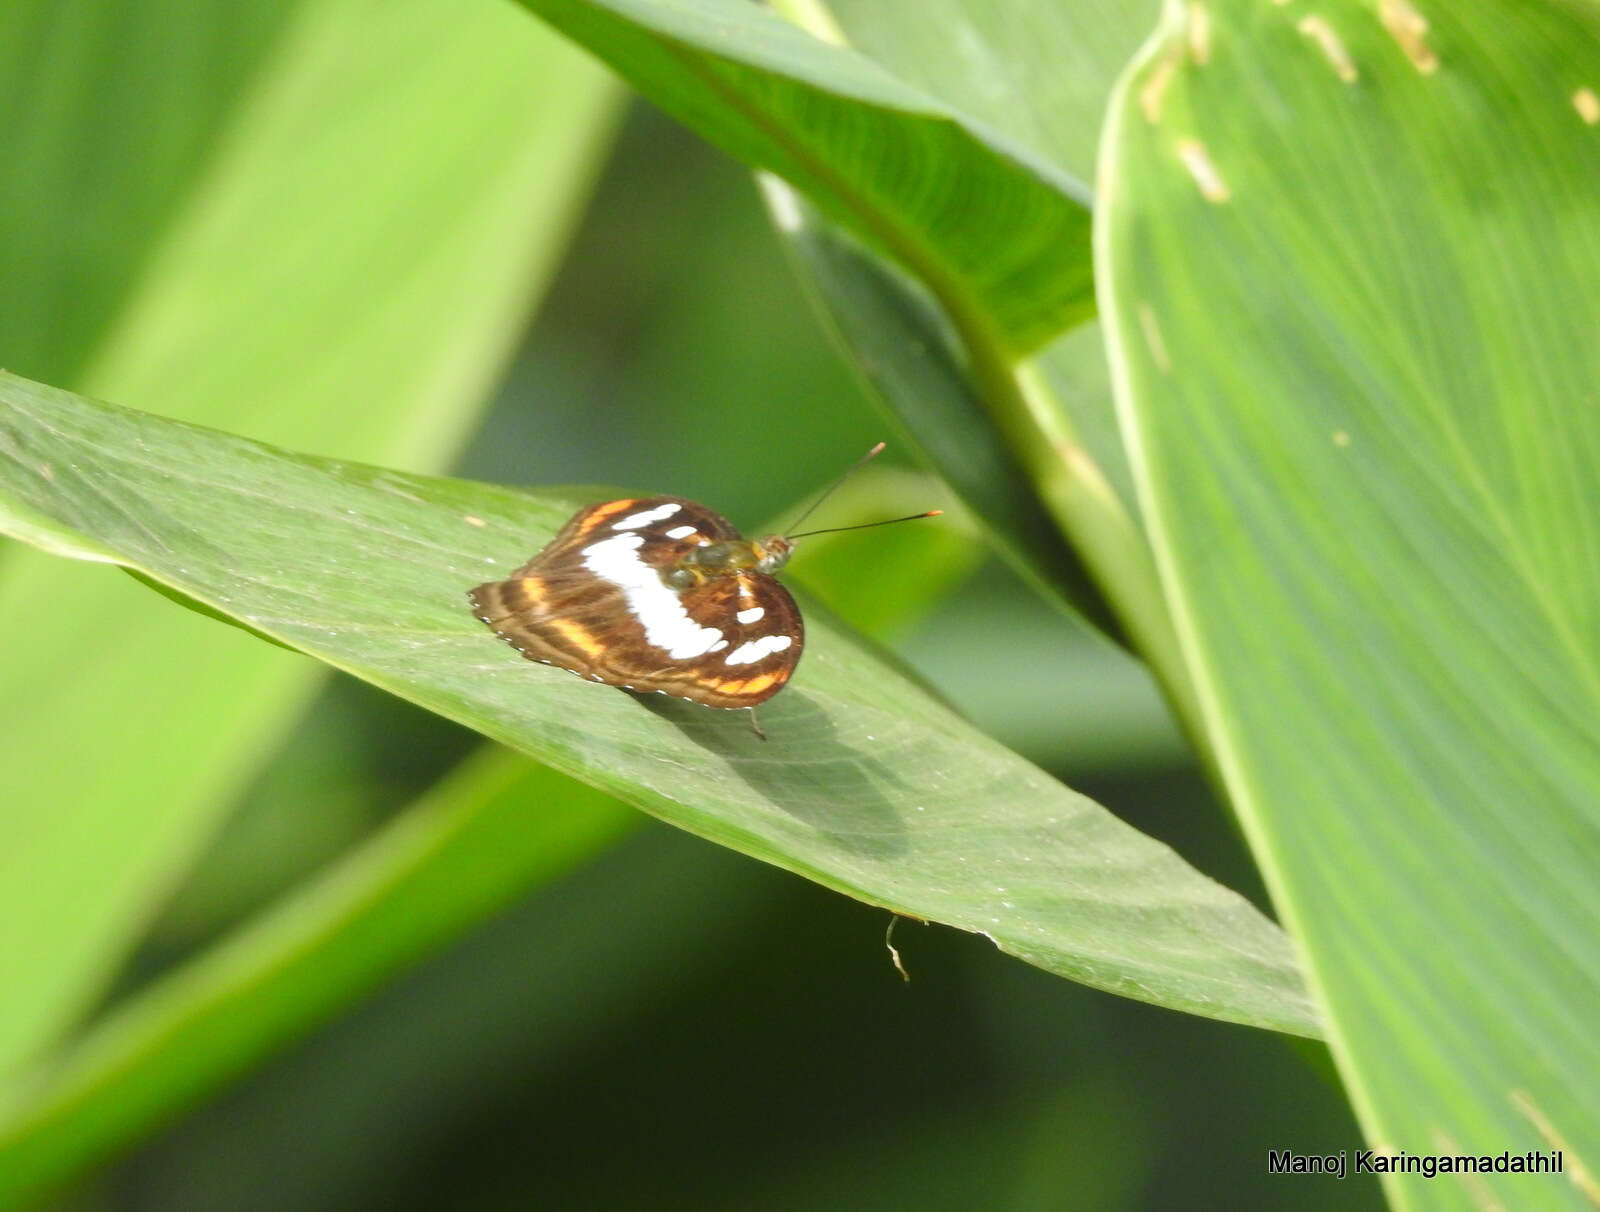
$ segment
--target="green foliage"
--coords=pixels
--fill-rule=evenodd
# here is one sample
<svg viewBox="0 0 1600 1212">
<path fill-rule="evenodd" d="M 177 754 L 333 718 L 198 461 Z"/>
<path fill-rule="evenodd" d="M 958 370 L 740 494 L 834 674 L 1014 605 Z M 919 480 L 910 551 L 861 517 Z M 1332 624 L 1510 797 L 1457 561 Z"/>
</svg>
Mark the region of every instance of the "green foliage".
<svg viewBox="0 0 1600 1212">
<path fill-rule="evenodd" d="M 163 413 L 351 457 L 438 467 L 453 455 L 554 253 L 610 110 L 608 85 L 580 57 L 509 12 L 427 0 L 374 15 L 359 2 L 214 7 L 209 26 L 199 18 L 95 4 L 5 6 L 0 43 L 16 58 L 0 81 L 0 157 L 8 164 L 0 364 Z M 59 562 L 12 550 L 0 564 L 0 613 L 19 642 L 0 654 L 0 802 L 23 806 L 0 862 L 0 916 L 10 924 L 0 958 L 0 998 L 0 1074 L 35 1056 L 92 1005 L 165 896 L 224 818 L 230 802 L 316 690 L 314 665 L 188 615 L 110 571 L 88 579 Z M 178 27 L 194 30 L 192 63 L 171 40 Z"/>
<path fill-rule="evenodd" d="M 1147 517 L 1234 802 L 1281 910 L 1305 944 L 1346 1077 L 1373 1136 L 1417 1153 L 1451 1141 L 1474 1152 L 1551 1148 L 1546 1122 L 1578 1157 L 1600 1156 L 1593 1092 L 1600 1056 L 1588 1009 L 1600 1003 L 1600 615 L 1599 414 L 1590 404 L 1600 372 L 1600 229 L 1591 186 L 1600 176 L 1600 141 L 1576 94 L 1600 75 L 1600 17 L 1580 7 L 1487 3 L 1438 8 L 1427 31 L 1350 6 L 1307 28 L 1244 4 L 1209 5 L 1211 59 L 1197 65 L 1184 23 L 1170 20 L 1117 95 L 1102 174 L 1101 293 Z M 1457 1194 L 1395 1180 L 1398 1203 L 1454 1207 Z M 1506 1206 L 1530 1206 L 1527 1180 L 1498 1177 L 1484 1183 Z"/>
<path fill-rule="evenodd" d="M 1593 503 L 1600 245 L 1590 187 L 1600 176 L 1600 18 L 1587 0 L 1166 3 L 1165 7 L 1022 0 L 686 0 L 522 0 L 715 145 L 761 170 L 779 231 L 866 387 L 970 512 L 884 537 L 874 564 L 849 535 L 804 548 L 793 577 L 877 638 L 935 611 L 927 636 L 996 645 L 938 691 L 1011 695 L 1033 753 L 1082 713 L 1059 683 L 1140 658 L 1238 821 L 1295 946 L 1244 900 L 968 724 L 891 657 L 810 601 L 802 675 L 764 712 L 765 744 L 738 717 L 606 691 L 520 660 L 469 617 L 464 589 L 525 559 L 588 494 L 439 479 L 370 465 L 439 468 L 466 434 L 603 132 L 604 86 L 515 11 L 412 0 L 379 16 L 349 0 L 227 9 L 199 62 L 174 63 L 154 9 L 124 29 L 92 7 L 69 29 L 40 0 L 0 16 L 0 150 L 24 190 L 0 193 L 0 360 L 29 378 L 0 377 L 0 523 L 28 545 L 0 559 L 0 618 L 27 640 L 0 656 L 4 830 L 0 1030 L 0 1170 L 16 1195 L 73 1177 L 528 890 L 597 859 L 630 820 L 615 800 L 872 904 L 975 931 L 1046 970 L 1168 1007 L 1327 1038 L 1368 1142 L 1415 1153 L 1563 1148 L 1578 1178 L 1388 1179 L 1398 1207 L 1580 1207 L 1600 1149 L 1593 1107 L 1600 816 L 1600 542 Z M 630 450 L 646 488 L 772 513 L 848 459 L 857 435 L 777 369 L 799 333 L 735 343 L 744 299 L 711 250 L 658 281 L 630 276 L 676 232 L 576 246 L 574 267 L 625 266 L 609 349 L 536 334 L 513 377 L 541 407 L 499 410 L 478 457 L 498 479 L 612 477 Z M 539 760 L 486 749 L 349 853 L 330 857 L 372 823 L 354 789 L 317 862 L 261 863 L 297 888 L 231 931 L 256 894 L 167 897 L 312 693 L 317 662 L 347 671 Z M 1101 1072 L 1085 1085 L 1119 1129 L 1085 1133 L 1071 1075 L 997 1099 L 990 1121 L 919 1119 L 895 1141 L 929 1192 L 991 1191 L 966 1163 L 1006 1144 L 1016 1206 L 1052 1202 L 1052 1179 L 1021 1176 L 1029 1133 L 1120 1159 L 1073 1193 L 1084 1206 L 1130 1207 L 1150 1156 L 1115 1142 L 1152 1128 L 1145 1104 Z M 293 820 L 296 781 L 317 781 L 332 812 L 359 783 L 333 745 L 298 742 L 248 800 L 252 820 Z M 688 901 L 637 877 L 566 931 L 577 953 Z M 875 1190 L 846 1149 L 760 1182 L 774 1207 Z M 885 470 L 834 502 L 844 521 L 934 505 L 926 481 Z M 940 607 L 977 564 L 977 535 L 1059 610 L 1053 622 L 1020 622 L 994 569 Z M 693 281 L 710 301 L 648 331 L 643 300 Z M 74 1029 L 143 938 L 179 949 L 170 971 L 140 952 L 108 1009 Z M 1167 725 L 1146 705 L 1144 742 L 1105 765 L 1161 761 Z M 997 1034 L 1033 1074 L 1049 1051 L 1013 1024 Z M 609 981 L 568 964 L 558 982 L 569 999 Z M 1316 1141 L 1250 1139 L 1247 1165 Z M 552 323 L 597 302 L 569 288 Z M 721 214 L 714 247 L 748 248 Z M 605 413 L 631 387 L 647 404 Z"/>
<path fill-rule="evenodd" d="M 634 816 L 608 797 L 499 750 L 484 750 L 384 831 L 279 906 L 100 1021 L 50 1068 L 47 1081 L 19 1084 L 2 1107 L 10 1126 L 0 1140 L 0 1202 L 51 1185 L 98 1159 L 164 1115 L 259 1062 L 264 1051 L 332 1015 L 385 977 L 490 915 L 527 889 L 591 858 L 634 824 Z"/>
<path fill-rule="evenodd" d="M 520 493 L 474 482 L 438 480 L 284 453 L 252 442 L 101 405 L 0 375 L 0 450 L 0 527 L 12 502 L 22 503 L 36 540 L 38 516 L 55 520 L 60 551 L 87 535 L 92 548 L 263 634 L 441 713 L 680 826 L 903 914 L 983 932 L 1004 950 L 1102 988 L 1211 1015 L 1311 1034 L 1317 1029 L 1286 939 L 1247 902 L 1194 872 L 1168 851 L 985 737 L 813 607 L 808 609 L 806 677 L 763 707 L 764 742 L 743 713 L 597 691 L 569 673 L 530 663 L 488 635 L 464 604 L 467 588 L 500 576 L 547 542 L 575 507 L 570 492 Z"/>
<path fill-rule="evenodd" d="M 800 187 L 833 217 L 924 276 L 972 298 L 996 337 L 1018 348 L 1032 348 L 1090 312 L 1089 223 L 1083 188 L 949 106 L 851 51 L 826 45 L 758 6 L 736 0 L 692 0 L 668 5 L 646 0 L 524 0 L 528 8 L 601 56 L 652 100 L 746 162 L 774 171 Z"/>
</svg>

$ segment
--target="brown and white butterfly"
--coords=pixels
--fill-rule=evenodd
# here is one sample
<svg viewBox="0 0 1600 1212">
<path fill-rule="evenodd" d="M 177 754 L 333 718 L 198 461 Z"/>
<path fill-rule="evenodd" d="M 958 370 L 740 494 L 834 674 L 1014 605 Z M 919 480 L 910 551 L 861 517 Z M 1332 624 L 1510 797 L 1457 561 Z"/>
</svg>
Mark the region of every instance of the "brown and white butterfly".
<svg viewBox="0 0 1600 1212">
<path fill-rule="evenodd" d="M 673 695 L 714 708 L 754 708 L 784 688 L 804 649 L 804 627 L 799 607 L 774 575 L 787 562 L 800 535 L 772 535 L 749 541 L 712 509 L 676 496 L 626 497 L 588 506 L 574 515 L 548 545 L 506 580 L 479 585 L 468 594 L 476 616 L 525 656 L 616 687 Z"/>
</svg>

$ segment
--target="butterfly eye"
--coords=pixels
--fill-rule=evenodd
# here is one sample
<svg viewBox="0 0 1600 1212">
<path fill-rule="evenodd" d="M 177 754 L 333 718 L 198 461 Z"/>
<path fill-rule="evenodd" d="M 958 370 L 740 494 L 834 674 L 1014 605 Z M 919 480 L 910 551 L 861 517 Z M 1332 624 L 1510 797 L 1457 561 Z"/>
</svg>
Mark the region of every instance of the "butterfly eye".
<svg viewBox="0 0 1600 1212">
<path fill-rule="evenodd" d="M 692 570 L 684 568 L 677 568 L 663 575 L 663 581 L 671 588 L 680 590 L 689 588 L 695 585 L 698 579 Z"/>
</svg>

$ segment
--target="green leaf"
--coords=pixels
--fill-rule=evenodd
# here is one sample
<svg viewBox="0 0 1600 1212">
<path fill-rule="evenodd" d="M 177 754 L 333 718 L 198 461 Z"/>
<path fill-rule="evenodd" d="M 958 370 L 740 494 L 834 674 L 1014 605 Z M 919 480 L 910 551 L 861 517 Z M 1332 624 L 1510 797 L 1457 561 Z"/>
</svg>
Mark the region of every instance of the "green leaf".
<svg viewBox="0 0 1600 1212">
<path fill-rule="evenodd" d="M 1115 623 L 1071 548 L 1064 541 L 986 412 L 979 390 L 962 358 L 959 342 L 933 301 L 902 275 L 818 215 L 783 182 L 765 176 L 762 188 L 777 226 L 838 341 L 887 412 L 899 422 L 902 440 L 913 446 L 945 479 L 984 527 L 987 537 L 1019 573 L 1075 617 L 1080 613 L 1098 627 L 1115 633 Z"/>
<path fill-rule="evenodd" d="M 1095 150 L 1105 105 L 1118 75 L 1153 27 L 1160 8 L 1157 0 L 1130 0 L 1122 4 L 1062 3 L 1052 0 L 828 0 L 827 6 L 850 45 L 901 78 L 1000 131 L 1041 161 L 1055 165 L 1087 188 L 1094 175 Z M 806 6 L 796 0 L 774 0 L 781 6 L 805 11 Z"/>
<path fill-rule="evenodd" d="M 746 0 L 523 0 L 525 6 L 604 59 L 647 97 L 740 160 L 784 177 L 830 216 L 966 306 L 998 338 L 1020 350 L 1034 347 L 1092 311 L 1088 213 L 1082 188 L 1048 163 L 1032 157 L 992 128 L 950 107 L 849 50 L 828 45 Z"/>
<path fill-rule="evenodd" d="M 16 0 L 0 7 L 0 148 L 6 168 L 0 200 L 0 343 L 6 368 L 51 382 L 79 382 L 126 308 L 165 233 L 180 227 L 208 179 L 216 152 L 257 81 L 274 77 L 281 43 L 296 26 L 297 6 L 269 0 L 197 5 L 191 0 L 156 0 L 133 9 L 40 0 Z M 189 34 L 179 46 L 171 35 L 180 23 Z"/>
<path fill-rule="evenodd" d="M 937 278 L 912 280 L 859 246 L 769 178 L 767 196 L 776 221 L 867 382 L 929 462 L 940 471 L 977 515 L 999 551 L 1022 576 L 1090 628 L 1137 651 L 1149 665 L 1177 721 L 1200 744 L 1199 715 L 1146 540 L 1132 506 L 1131 478 L 1115 421 L 1100 333 L 1084 322 L 1020 363 Z M 786 0 L 797 20 L 838 40 L 858 39 L 875 55 L 965 108 L 970 108 L 1062 170 L 1084 172 L 1084 133 L 1096 126 L 1111 79 L 1134 44 L 1146 8 L 1136 4 L 1103 13 L 1086 8 L 936 0 L 935 32 L 924 27 L 928 12 L 894 4 L 843 4 L 838 21 L 812 0 Z M 1016 69 L 1001 79 L 993 69 L 1000 61 Z"/>
<path fill-rule="evenodd" d="M 1077 181 L 1092 182 L 1095 146 L 1111 88 L 1154 24 L 1160 7 L 1154 0 L 1114 5 L 1006 0 L 829 0 L 827 7 L 841 37 L 855 49 L 963 113 L 973 115 Z M 1051 429 L 1066 425 L 1125 503 L 1134 498 L 1116 425 L 1101 336 L 1095 323 L 1086 320 L 1039 351 L 1034 364 L 1049 392 L 1048 408 L 1061 417 Z M 773 0 L 803 24 L 826 26 L 813 0 Z M 1074 594 L 1091 620 L 1100 612 L 1079 590 Z M 935 461 L 942 474 L 953 476 L 952 463 Z"/>
<path fill-rule="evenodd" d="M 1415 1153 L 1567 1148 L 1567 1164 L 1600 1165 L 1600 1040 L 1593 1028 L 1600 982 L 1600 679 L 1599 342 L 1600 14 L 1592 5 L 1494 0 L 1467 5 L 1323 4 L 1316 13 L 1233 0 L 1205 5 L 1206 37 L 1177 5 L 1122 88 L 1103 149 L 1102 304 L 1146 512 L 1221 765 L 1276 902 L 1304 946 L 1330 1021 L 1332 1046 L 1370 1140 Z M 1391 1178 L 1389 1197 L 1406 1207 L 1583 1207 L 1583 1196 L 1565 1178 L 1478 1174 L 1470 1186 Z"/>
<path fill-rule="evenodd" d="M 641 819 L 611 799 L 495 747 L 485 747 L 404 815 L 320 876 L 216 947 L 145 988 L 0 1099 L 0 1205 L 40 1192 L 89 1166 L 337 1012 L 396 972 L 490 916 L 514 898 L 590 859 Z"/>
<path fill-rule="evenodd" d="M 871 463 L 839 484 L 826 498 L 826 526 L 865 526 L 904 514 L 907 508 L 939 507 L 942 520 L 873 528 L 870 532 L 822 533 L 806 539 L 806 558 L 784 574 L 791 585 L 799 585 L 831 611 L 849 618 L 857 632 L 877 640 L 905 631 L 972 574 L 985 557 L 978 529 L 939 480 L 927 473 Z M 780 532 L 794 520 L 793 514 L 774 520 L 768 532 Z M 807 524 L 820 523 L 820 509 Z"/>
<path fill-rule="evenodd" d="M 311 0 L 297 5 L 149 7 L 25 4 L 0 13 L 0 155 L 7 167 L 0 203 L 0 357 L 6 365 L 49 367 L 77 388 L 149 404 L 165 412 L 339 454 L 434 467 L 451 458 L 562 240 L 611 96 L 598 70 L 510 10 L 427 0 L 377 8 L 350 0 Z M 0 834 L 0 989 L 0 1074 L 60 1035 L 103 989 L 127 949 L 316 684 L 315 665 L 173 609 L 118 574 L 9 549 L 0 560 L 0 619 L 15 638 L 0 654 L 0 799 L 12 807 Z"/>
<path fill-rule="evenodd" d="M 817 610 L 809 610 L 807 657 L 794 684 L 764 709 L 767 743 L 754 736 L 745 717 L 674 700 L 633 697 L 524 660 L 472 619 L 464 594 L 476 582 L 511 570 L 549 538 L 578 502 L 562 492 L 527 493 L 322 460 L 88 401 L 9 377 L 0 379 L 0 506 L 54 516 L 63 530 L 92 535 L 128 565 L 301 650 L 453 718 L 696 833 L 899 912 L 981 932 L 1023 959 L 1103 989 L 1221 1018 L 1311 1034 L 1317 1031 L 1284 936 L 1242 899 L 1189 869 L 1173 854 L 974 731 Z"/>
</svg>

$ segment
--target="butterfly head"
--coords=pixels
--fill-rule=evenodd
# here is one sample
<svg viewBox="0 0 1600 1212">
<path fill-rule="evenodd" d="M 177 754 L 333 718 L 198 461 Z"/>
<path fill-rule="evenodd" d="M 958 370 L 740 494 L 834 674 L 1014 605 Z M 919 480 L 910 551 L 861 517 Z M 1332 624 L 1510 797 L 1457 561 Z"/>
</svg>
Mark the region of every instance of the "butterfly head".
<svg viewBox="0 0 1600 1212">
<path fill-rule="evenodd" d="M 757 557 L 754 567 L 759 572 L 770 574 L 775 573 L 787 563 L 793 552 L 796 541 L 783 535 L 769 535 L 755 541 L 751 545 Z"/>
</svg>

